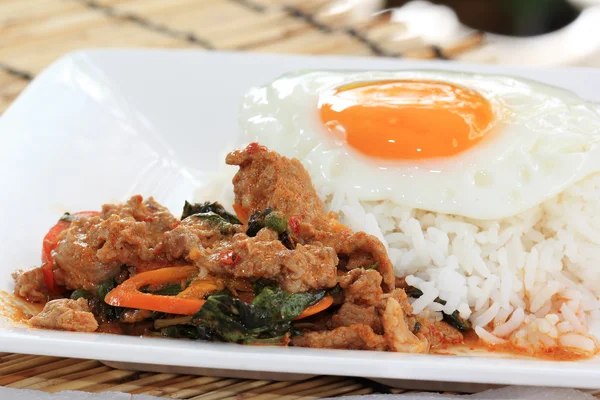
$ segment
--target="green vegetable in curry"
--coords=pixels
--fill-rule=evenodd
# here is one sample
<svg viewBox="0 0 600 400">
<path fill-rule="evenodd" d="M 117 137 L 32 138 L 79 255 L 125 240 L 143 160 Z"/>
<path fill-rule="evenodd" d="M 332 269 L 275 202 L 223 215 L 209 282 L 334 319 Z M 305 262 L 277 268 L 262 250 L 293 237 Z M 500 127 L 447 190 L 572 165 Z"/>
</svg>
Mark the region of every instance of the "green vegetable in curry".
<svg viewBox="0 0 600 400">
<path fill-rule="evenodd" d="M 283 214 L 276 211 L 274 211 L 266 215 L 264 220 L 266 227 L 275 231 L 278 233 L 282 233 L 286 232 L 288 225 L 287 220 Z"/>
<path fill-rule="evenodd" d="M 207 222 L 212 226 L 218 227 L 222 235 L 230 235 L 236 232 L 235 231 L 234 224 L 227 222 L 227 220 L 219 215 L 211 211 L 208 212 L 190 215 L 190 218 L 198 218 L 203 220 Z"/>
<path fill-rule="evenodd" d="M 262 229 L 266 226 L 265 219 L 269 214 L 273 212 L 272 208 L 266 208 L 265 210 L 261 211 L 254 212 L 249 218 L 248 223 L 248 228 L 246 234 L 250 237 L 254 237 Z"/>
<path fill-rule="evenodd" d="M 266 227 L 278 233 L 278 238 L 286 248 L 293 250 L 294 246 L 287 230 L 288 228 L 288 222 L 286 217 L 283 213 L 276 211 L 269 207 L 264 210 L 255 212 L 251 215 L 248 222 L 248 227 L 246 234 L 250 237 L 254 237 L 262 229 Z"/>
<path fill-rule="evenodd" d="M 189 216 L 193 218 L 198 218 L 206 221 L 212 226 L 218 227 L 221 234 L 226 235 L 235 233 L 234 225 L 221 216 L 213 212 L 207 212 L 203 213 L 199 213 Z"/>
<path fill-rule="evenodd" d="M 181 221 L 182 220 L 192 215 L 197 214 L 213 213 L 216 214 L 222 218 L 227 222 L 231 224 L 238 225 L 242 222 L 234 215 L 226 211 L 224 207 L 220 203 L 216 202 L 210 202 L 198 203 L 192 204 L 186 201 L 184 205 L 183 212 L 181 217 Z"/>
<path fill-rule="evenodd" d="M 147 287 L 140 288 L 140 291 L 144 293 L 151 293 L 156 295 L 169 296 L 174 296 L 182 292 L 183 288 L 181 283 L 174 283 L 170 284 L 164 285 L 156 289 L 151 290 Z"/>
<path fill-rule="evenodd" d="M 96 293 L 89 292 L 84 290 L 78 291 L 74 291 L 70 297 L 78 296 L 87 298 L 90 308 L 95 315 L 106 321 L 118 321 L 123 309 L 124 308 L 111 306 L 105 303 L 104 299 L 109 292 L 116 287 L 116 283 L 113 279 L 100 284 L 96 289 Z M 83 292 L 87 292 L 88 297 L 83 297 L 87 294 Z"/>
<path fill-rule="evenodd" d="M 97 296 L 98 298 L 103 300 L 110 291 L 116 287 L 115 281 L 111 280 L 100 284 L 97 288 Z"/>
<path fill-rule="evenodd" d="M 79 298 L 90 299 L 93 297 L 91 293 L 88 291 L 84 289 L 78 289 L 74 291 L 73 291 L 70 297 L 73 300 L 78 300 Z"/>
<path fill-rule="evenodd" d="M 261 288 L 252 302 L 248 304 L 233 296 L 227 290 L 210 295 L 202 308 L 192 319 L 189 325 L 204 329 L 205 334 L 224 341 L 238 343 L 260 343 L 264 344 L 280 342 L 286 334 L 293 333 L 291 321 L 298 316 L 308 307 L 318 302 L 326 296 L 326 291 L 322 290 L 309 293 L 299 293 L 295 294 L 284 292 L 281 288 L 273 286 L 266 286 Z M 169 333 L 174 334 L 175 332 L 172 328 Z"/>
</svg>

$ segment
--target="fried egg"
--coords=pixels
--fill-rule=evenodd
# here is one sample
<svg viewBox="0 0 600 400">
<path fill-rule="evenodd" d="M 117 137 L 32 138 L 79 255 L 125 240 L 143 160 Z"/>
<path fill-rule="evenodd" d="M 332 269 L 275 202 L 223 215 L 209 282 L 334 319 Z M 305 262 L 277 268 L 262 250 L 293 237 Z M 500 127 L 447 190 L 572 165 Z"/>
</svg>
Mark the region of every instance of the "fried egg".
<svg viewBox="0 0 600 400">
<path fill-rule="evenodd" d="M 342 194 L 358 201 L 390 200 L 408 207 L 478 219 L 499 219 L 515 215 L 541 203 L 587 175 L 600 171 L 600 107 L 562 89 L 520 78 L 439 71 L 398 71 L 358 72 L 310 71 L 288 74 L 263 87 L 251 89 L 244 97 L 239 115 L 242 137 L 245 142 L 256 141 L 286 156 L 299 158 L 308 170 L 317 188 L 328 188 L 324 195 Z"/>
</svg>

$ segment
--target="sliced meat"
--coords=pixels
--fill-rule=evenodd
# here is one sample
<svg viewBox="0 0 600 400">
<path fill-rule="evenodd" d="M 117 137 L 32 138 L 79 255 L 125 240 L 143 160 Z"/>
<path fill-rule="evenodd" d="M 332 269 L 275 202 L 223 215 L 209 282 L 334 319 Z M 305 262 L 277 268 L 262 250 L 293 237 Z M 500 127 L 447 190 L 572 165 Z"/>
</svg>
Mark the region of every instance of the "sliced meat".
<svg viewBox="0 0 600 400">
<path fill-rule="evenodd" d="M 139 222 L 130 217 L 120 217 L 117 215 L 112 215 L 107 219 L 96 224 L 91 225 L 87 235 L 89 245 L 96 250 L 96 256 L 100 262 L 107 263 L 117 261 L 122 264 L 131 265 L 135 265 L 140 261 L 152 261 L 155 257 L 154 248 L 158 242 L 148 227 L 146 222 Z"/>
<path fill-rule="evenodd" d="M 431 348 L 437 348 L 453 344 L 459 344 L 463 342 L 464 338 L 461 332 L 443 321 L 431 321 L 424 318 L 417 318 L 417 322 L 419 323 L 419 330 L 416 336 L 423 340 L 427 340 L 430 344 Z"/>
<path fill-rule="evenodd" d="M 382 277 L 377 270 L 354 269 L 338 277 L 339 285 L 344 291 L 344 301 L 337 314 L 332 317 L 330 326 L 352 326 L 356 324 L 368 325 L 377 333 L 384 333 L 390 349 L 400 348 L 398 335 L 403 335 L 416 342 L 420 340 L 412 334 L 411 329 L 405 317 L 413 312 L 405 292 L 401 289 L 395 289 L 389 293 L 384 293 L 382 289 Z M 401 329 L 399 333 L 391 330 L 397 330 L 399 325 Z M 402 312 L 401 316 L 396 316 L 395 312 Z M 410 324 L 415 324 L 414 317 Z M 411 335 L 404 335 L 407 331 Z M 407 351 L 405 350 L 393 350 L 397 351 Z"/>
<path fill-rule="evenodd" d="M 364 252 L 358 251 L 352 254 L 351 254 L 345 267 L 348 271 L 356 268 L 372 268 L 374 264 L 373 258 L 371 254 Z"/>
<path fill-rule="evenodd" d="M 299 245 L 293 250 L 288 250 L 279 240 L 272 240 L 267 233 L 252 238 L 242 234 L 235 235 L 231 241 L 211 249 L 192 249 L 189 259 L 201 268 L 206 268 L 213 274 L 217 276 L 237 278 L 270 279 L 278 281 L 284 290 L 295 293 L 324 288 L 331 288 L 337 283 L 336 276 L 336 267 L 339 260 L 333 249 L 319 245 Z"/>
<path fill-rule="evenodd" d="M 251 143 L 245 149 L 232 152 L 227 155 L 226 160 L 227 165 L 238 165 L 240 169 L 233 179 L 235 203 L 242 206 L 250 214 L 256 211 L 261 211 L 268 207 L 272 208 L 283 213 L 287 216 L 307 216 L 324 213 L 324 207 L 313 186 L 309 174 L 297 159 L 290 159 L 255 143 Z"/>
<path fill-rule="evenodd" d="M 411 332 L 405 319 L 405 314 L 399 302 L 393 297 L 388 298 L 386 307 L 382 317 L 382 321 L 384 332 L 384 336 L 387 344 L 392 351 L 410 353 L 427 353 L 429 350 L 429 342 L 424 338 L 420 338 L 416 336 Z"/>
<path fill-rule="evenodd" d="M 11 274 L 15 282 L 15 288 L 14 290 L 15 294 L 31 302 L 46 302 L 48 299 L 48 291 L 44 280 L 44 276 L 41 267 L 39 267 L 27 271 L 17 270 Z"/>
<path fill-rule="evenodd" d="M 98 328 L 98 324 L 94 316 L 90 311 L 87 299 L 81 298 L 77 300 L 63 299 L 54 300 L 47 303 L 39 314 L 30 319 L 31 326 L 42 328 L 83 332 L 95 332 Z"/>
<path fill-rule="evenodd" d="M 121 265 L 127 263 L 119 261 L 116 255 L 114 260 L 109 261 L 104 252 L 104 261 L 100 260 L 98 253 L 107 241 L 115 243 L 119 240 L 120 230 L 123 226 L 117 215 L 113 215 L 107 220 L 103 220 L 98 217 L 76 220 L 72 222 L 71 226 L 64 234 L 53 254 L 53 258 L 56 268 L 54 272 L 54 276 L 57 283 L 70 289 L 84 288 L 88 290 L 94 290 L 95 286 L 119 275 L 121 271 Z M 102 230 L 106 233 L 104 240 L 100 240 L 97 234 L 92 233 Z M 134 225 L 137 223 L 131 217 L 127 217 L 130 224 Z M 114 237 L 108 237 L 110 231 Z M 132 261 L 127 256 L 127 261 Z M 107 250 L 112 246 L 108 245 Z"/>
<path fill-rule="evenodd" d="M 386 350 L 386 341 L 383 336 L 376 334 L 370 326 L 364 325 L 354 325 L 347 327 L 340 327 L 330 331 L 316 332 L 308 332 L 303 335 L 292 338 L 292 344 L 296 346 L 316 348 L 345 349 L 362 350 L 375 350 L 382 351 Z"/>
<path fill-rule="evenodd" d="M 354 269 L 339 278 L 339 283 L 341 288 L 344 289 L 345 301 L 357 304 L 372 306 L 378 306 L 381 302 L 383 291 L 381 286 L 382 278 L 380 274 L 375 270 Z"/>
<path fill-rule="evenodd" d="M 136 266 L 138 271 L 153 269 L 173 265 L 155 254 L 156 248 L 163 238 L 164 234 L 176 220 L 161 206 L 151 198 L 143 203 L 141 196 L 134 196 L 123 206 L 105 205 L 100 216 L 79 219 L 72 222 L 70 228 L 64 232 L 52 257 L 56 267 L 54 275 L 57 283 L 71 289 L 83 288 L 91 290 L 98 284 L 116 277 L 120 274 L 122 264 Z"/>
<path fill-rule="evenodd" d="M 330 325 L 331 328 L 335 328 L 344 326 L 347 327 L 354 325 L 366 325 L 372 328 L 375 333 L 379 334 L 383 333 L 381 319 L 377 310 L 374 306 L 362 306 L 347 302 L 340 307 L 340 308 L 336 314 L 332 317 Z"/>
<path fill-rule="evenodd" d="M 387 291 L 393 290 L 395 286 L 395 277 L 392 264 L 388 257 L 385 247 L 376 237 L 363 232 L 353 232 L 347 227 L 325 214 L 315 219 L 311 222 L 300 221 L 294 231 L 293 238 L 296 242 L 305 243 L 319 242 L 326 246 L 333 247 L 337 254 L 348 256 L 349 260 L 345 268 L 350 269 L 361 267 L 369 267 L 375 265 L 377 270 L 383 277 L 384 283 Z"/>
<path fill-rule="evenodd" d="M 265 241 L 275 241 L 279 240 L 279 236 L 278 233 L 272 230 L 267 228 L 263 228 L 258 232 L 256 236 L 256 240 Z"/>
<path fill-rule="evenodd" d="M 162 233 L 172 228 L 177 219 L 172 215 L 168 209 L 157 202 L 151 197 L 144 201 L 142 195 L 134 195 L 124 204 L 109 204 L 103 205 L 102 209 L 101 218 L 106 219 L 113 215 L 116 215 L 122 218 L 126 217 L 130 217 L 139 222 L 146 222 L 148 230 L 151 234 L 158 235 L 155 239 L 160 240 Z"/>
<path fill-rule="evenodd" d="M 382 310 L 386 308 L 387 304 L 387 298 L 393 298 L 399 303 L 405 314 L 409 316 L 412 315 L 413 310 L 412 306 L 409 301 L 406 292 L 402 289 L 398 288 L 391 292 L 392 293 L 387 293 L 382 296 L 381 301 L 378 305 L 378 308 Z"/>
<path fill-rule="evenodd" d="M 334 248 L 337 254 L 349 256 L 349 267 L 365 266 L 376 264 L 384 279 L 386 289 L 390 291 L 394 289 L 394 278 L 393 268 L 383 244 L 375 237 L 362 232 L 355 233 L 338 221 L 336 213 L 325 213 L 323 203 L 319 198 L 312 184 L 309 174 L 298 160 L 286 158 L 256 143 L 252 143 L 243 150 L 233 152 L 227 155 L 226 162 L 230 165 L 238 165 L 240 169 L 233 179 L 235 198 L 235 203 L 244 208 L 249 214 L 270 207 L 285 214 L 290 220 L 293 243 L 310 244 L 319 242 L 325 246 Z"/>
<path fill-rule="evenodd" d="M 189 252 L 192 248 L 210 248 L 223 241 L 231 239 L 233 234 L 244 232 L 246 228 L 241 225 L 228 225 L 226 230 L 222 229 L 210 220 L 197 217 L 198 216 L 191 216 L 181 221 L 176 228 L 164 234 L 164 239 L 159 252 L 163 252 L 171 259 L 184 258 L 188 256 Z"/>
</svg>

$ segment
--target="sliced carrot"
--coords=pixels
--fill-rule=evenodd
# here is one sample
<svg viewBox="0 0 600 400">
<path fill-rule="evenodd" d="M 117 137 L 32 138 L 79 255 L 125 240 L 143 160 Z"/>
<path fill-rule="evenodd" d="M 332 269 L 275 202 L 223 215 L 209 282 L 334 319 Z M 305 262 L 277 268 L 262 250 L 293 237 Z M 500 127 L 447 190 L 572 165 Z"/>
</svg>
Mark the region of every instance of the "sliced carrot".
<svg viewBox="0 0 600 400">
<path fill-rule="evenodd" d="M 191 266 L 173 267 L 154 270 L 141 273 L 127 280 L 108 293 L 104 300 L 108 305 L 163 312 L 171 314 L 189 315 L 193 315 L 199 311 L 205 302 L 205 300 L 194 298 L 185 298 L 173 296 L 165 296 L 148 293 L 143 293 L 138 290 L 145 285 L 166 283 L 188 279 L 198 272 L 197 267 Z"/>
<path fill-rule="evenodd" d="M 223 282 L 219 280 L 196 279 L 183 291 L 175 297 L 203 299 L 207 295 L 215 291 L 223 290 L 225 286 Z"/>
<path fill-rule="evenodd" d="M 226 286 L 239 292 L 252 292 L 253 290 L 253 284 L 249 281 L 244 279 L 238 278 L 234 279 L 227 279 L 226 282 Z"/>
<path fill-rule="evenodd" d="M 239 204 L 233 204 L 233 208 L 239 220 L 245 225 L 248 223 L 249 218 L 248 211 Z"/>
<path fill-rule="evenodd" d="M 333 304 L 333 300 L 332 296 L 328 295 L 315 304 L 306 308 L 299 316 L 294 319 L 295 320 L 303 319 L 323 311 L 328 308 Z"/>
</svg>

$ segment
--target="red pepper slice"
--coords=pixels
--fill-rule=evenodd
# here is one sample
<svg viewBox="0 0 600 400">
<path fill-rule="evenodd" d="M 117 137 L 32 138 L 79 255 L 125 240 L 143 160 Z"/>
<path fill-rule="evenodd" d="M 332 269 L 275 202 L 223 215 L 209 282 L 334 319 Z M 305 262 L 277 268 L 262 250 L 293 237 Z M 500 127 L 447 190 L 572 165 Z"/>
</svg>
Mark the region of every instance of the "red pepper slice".
<svg viewBox="0 0 600 400">
<path fill-rule="evenodd" d="M 189 315 L 193 315 L 197 313 L 205 303 L 205 300 L 196 298 L 187 297 L 157 295 L 149 293 L 143 293 L 138 290 L 146 285 L 167 283 L 185 280 L 190 278 L 198 273 L 198 268 L 193 266 L 186 266 L 182 267 L 169 267 L 141 273 L 130 278 L 108 293 L 104 300 L 108 304 L 114 306 L 156 311 L 172 314 Z M 213 284 L 214 290 L 218 290 L 223 287 L 216 282 L 212 282 L 207 278 L 206 282 L 201 285 L 202 292 L 207 293 L 212 290 L 206 286 Z M 193 285 L 200 287 L 200 281 Z M 189 295 L 191 290 L 183 293 Z"/>
<path fill-rule="evenodd" d="M 139 289 L 147 285 L 155 285 L 186 280 L 198 273 L 197 267 L 190 266 L 182 267 L 169 267 L 141 273 L 130 278 L 108 293 L 104 300 L 108 304 L 114 306 L 156 311 L 172 314 L 187 315 L 195 315 L 202 307 L 206 301 L 200 298 L 212 292 L 223 289 L 223 282 L 211 277 L 196 280 L 185 290 L 177 296 L 166 296 L 140 292 Z M 302 319 L 325 310 L 333 304 L 333 298 L 328 295 L 315 304 L 307 308 L 296 319 Z"/>
<path fill-rule="evenodd" d="M 246 148 L 246 152 L 251 155 L 252 154 L 256 153 L 257 151 L 261 149 L 266 150 L 266 147 L 262 146 L 259 143 L 255 142 L 251 142 Z"/>
<path fill-rule="evenodd" d="M 219 254 L 219 262 L 223 264 L 230 265 L 234 265 L 240 261 L 241 261 L 241 259 L 235 252 L 231 251 L 224 251 Z"/>
<path fill-rule="evenodd" d="M 293 216 L 288 219 L 288 223 L 292 231 L 297 234 L 300 230 L 301 218 L 298 216 Z"/>
</svg>

